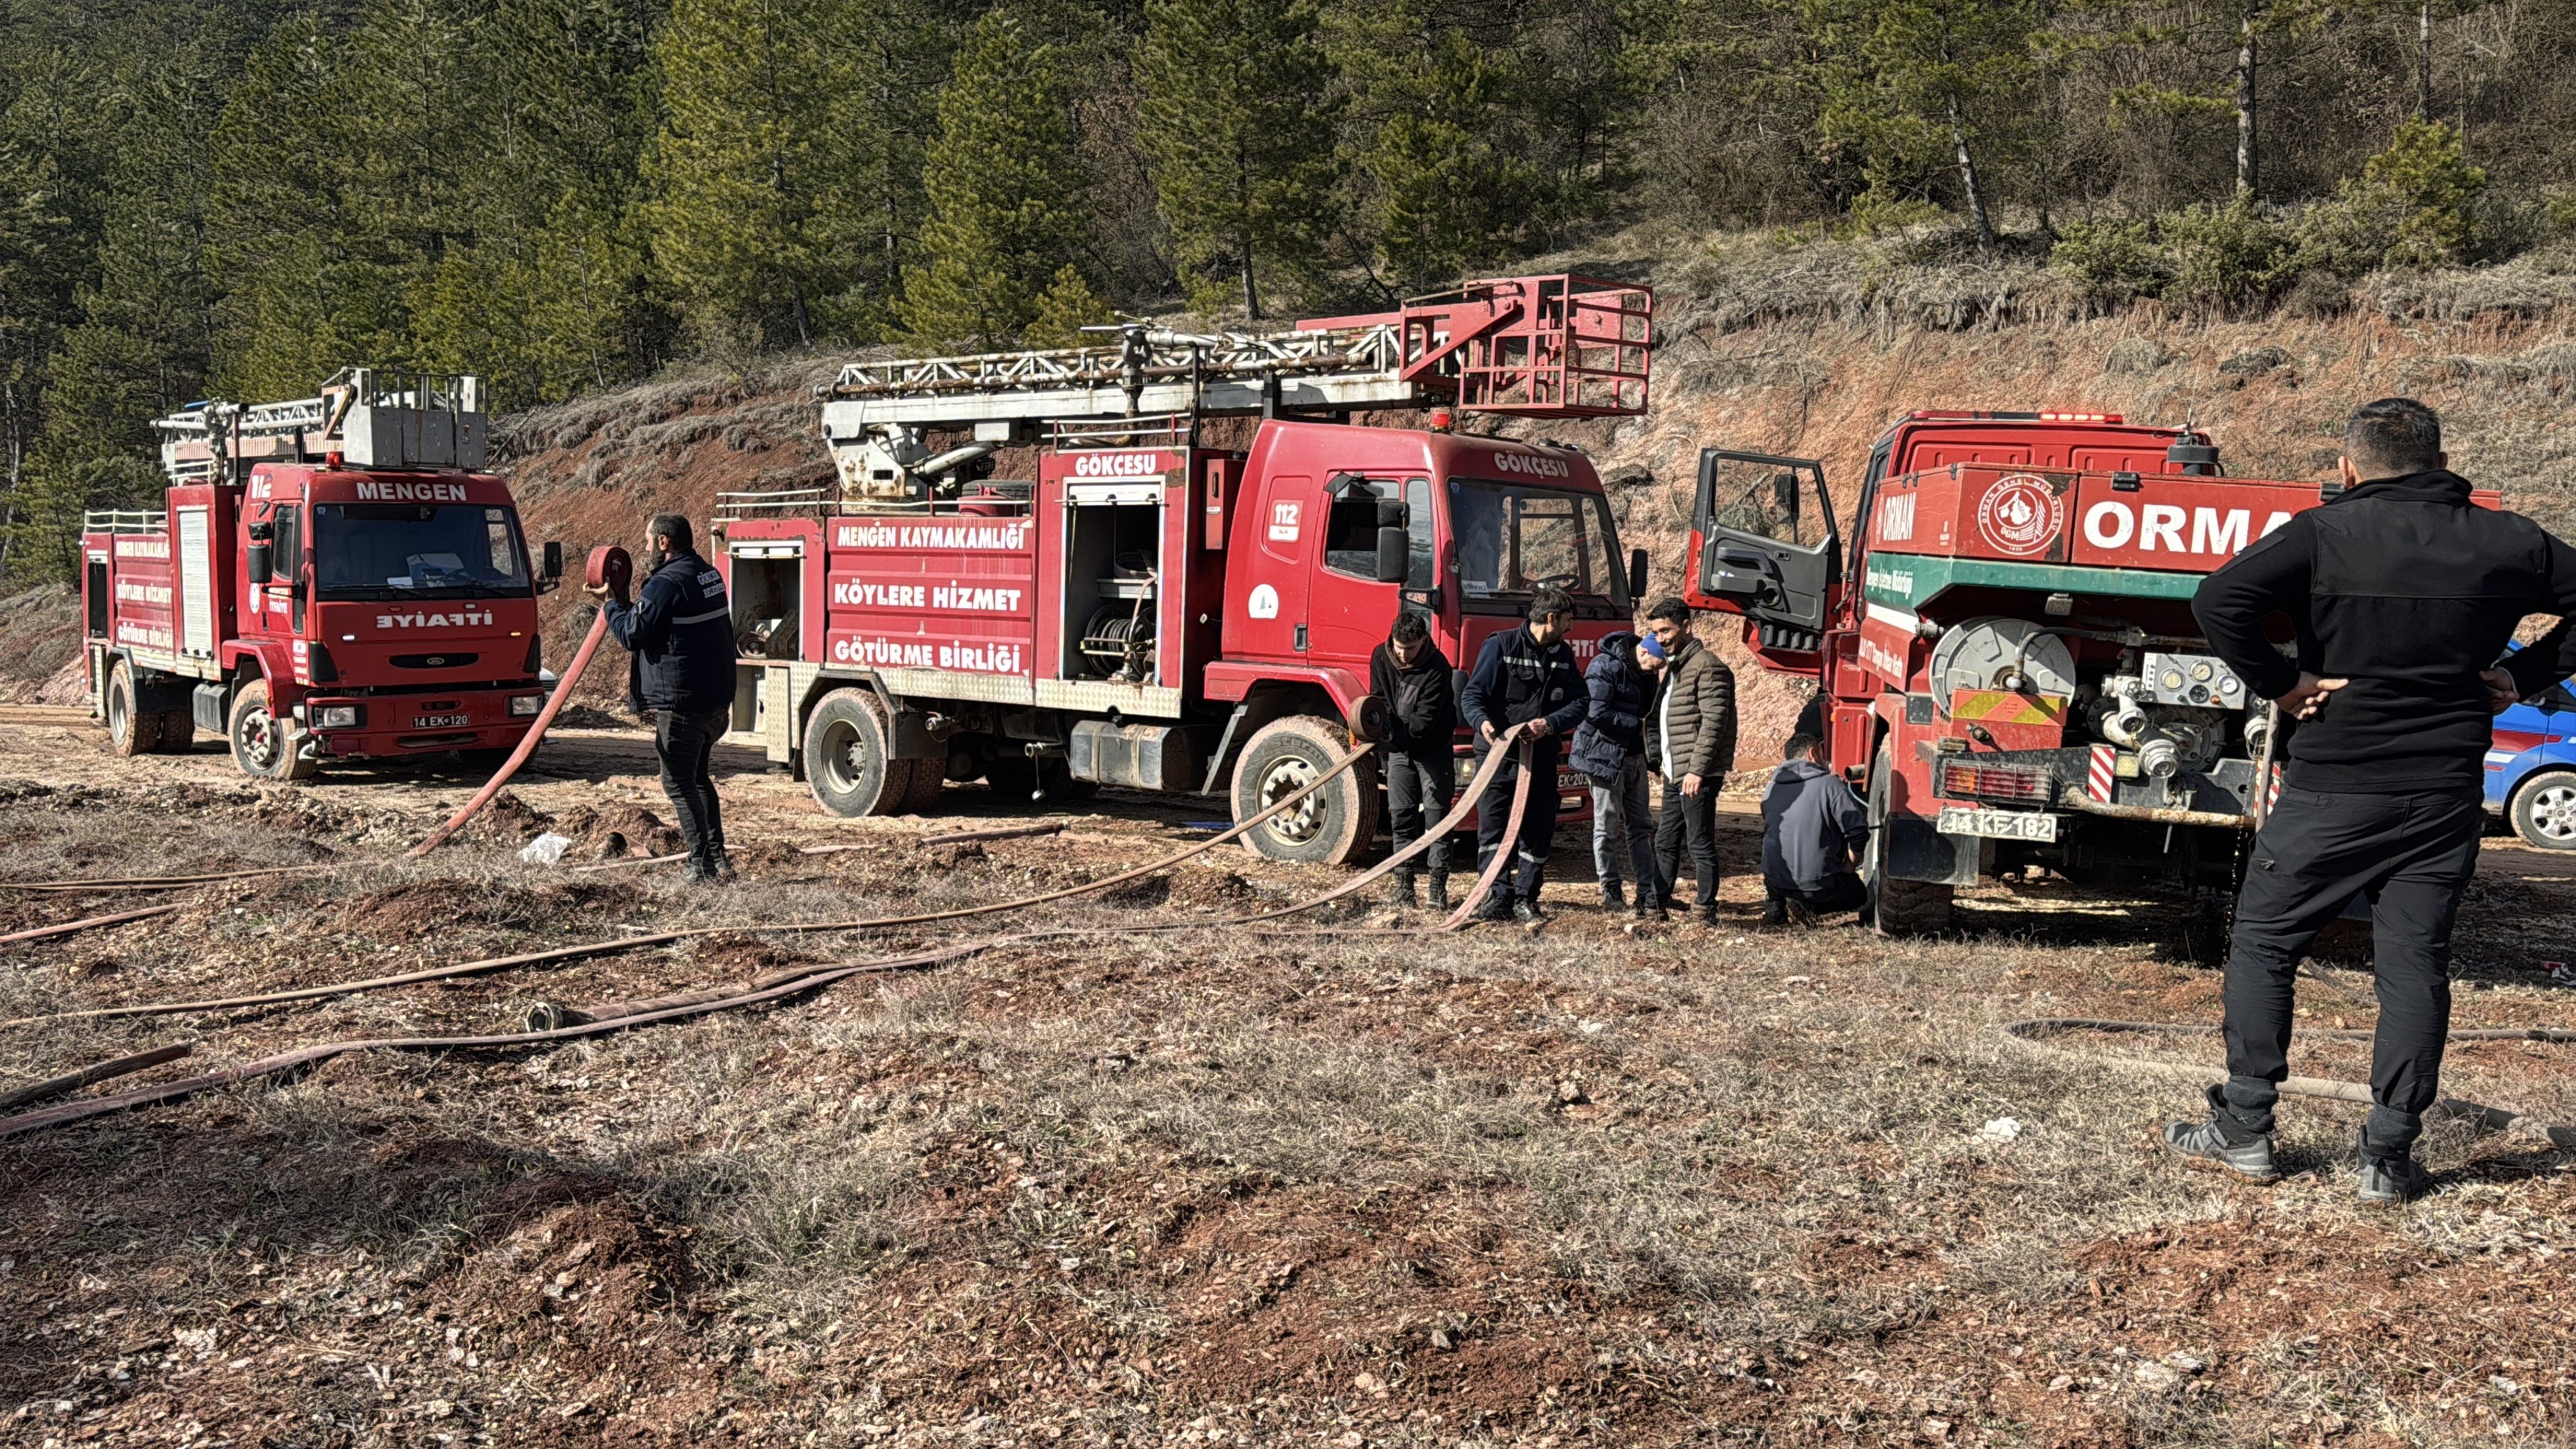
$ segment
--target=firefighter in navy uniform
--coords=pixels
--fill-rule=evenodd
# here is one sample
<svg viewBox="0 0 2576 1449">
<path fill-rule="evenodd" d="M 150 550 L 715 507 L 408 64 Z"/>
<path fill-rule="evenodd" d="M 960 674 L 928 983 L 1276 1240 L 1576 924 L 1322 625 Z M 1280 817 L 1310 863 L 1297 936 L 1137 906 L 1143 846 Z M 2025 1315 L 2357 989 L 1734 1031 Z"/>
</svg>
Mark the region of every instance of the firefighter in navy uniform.
<svg viewBox="0 0 2576 1449">
<path fill-rule="evenodd" d="M 2576 612 L 2576 551 L 2524 517 L 2474 505 L 2469 482 L 2447 471 L 2437 417 L 2417 401 L 2387 398 L 2356 409 L 2344 428 L 2343 491 L 2323 506 L 2299 513 L 2203 582 L 2193 610 L 2217 654 L 2289 720 L 2283 788 L 2251 850 L 2223 983 L 2229 1081 L 2208 1091 L 2209 1118 L 2169 1124 L 2164 1137 L 2174 1150 L 2261 1182 L 2273 1179 L 2273 1115 L 2291 1036 L 2294 969 L 2318 932 L 2359 893 L 2372 903 L 2378 1017 L 2371 1082 L 2373 1106 L 2359 1134 L 2360 1196 L 2371 1202 L 2400 1203 L 2428 1191 L 2431 1179 L 2411 1155 L 2424 1112 L 2435 1102 L 2451 1006 L 2447 967 L 2457 898 L 2474 870 L 2483 823 L 2482 766 L 2494 713 L 2576 671 L 2568 625 L 2498 665 L 2510 637 L 2525 615 Z M 2278 611 L 2296 628 L 2295 663 L 2269 644 L 2262 621 Z"/>
<path fill-rule="evenodd" d="M 1558 812 L 1557 769 L 1560 737 L 1574 729 L 1585 717 L 1590 698 L 1564 633 L 1573 616 L 1573 599 L 1561 588 L 1543 584 L 1531 597 L 1525 626 L 1487 637 L 1459 698 L 1462 716 L 1475 734 L 1478 754 L 1528 738 L 1532 779 L 1517 840 L 1503 841 L 1520 766 L 1509 762 L 1498 771 L 1477 804 L 1480 870 L 1499 848 L 1512 848 L 1517 859 L 1499 877 L 1483 912 L 1486 919 L 1514 918 L 1532 926 L 1544 921 L 1538 901 Z"/>
<path fill-rule="evenodd" d="M 631 606 L 624 598 L 606 598 L 609 633 L 633 654 L 629 682 L 630 705 L 653 714 L 663 786 L 674 807 L 688 851 L 689 880 L 728 882 L 735 877 L 724 844 L 718 797 L 709 772 L 712 749 L 728 728 L 733 700 L 736 651 L 730 609 L 721 574 L 695 552 L 692 526 L 684 516 L 662 513 L 649 523 L 645 551 L 646 575 Z M 608 595 L 607 587 L 591 587 L 592 595 Z"/>
</svg>

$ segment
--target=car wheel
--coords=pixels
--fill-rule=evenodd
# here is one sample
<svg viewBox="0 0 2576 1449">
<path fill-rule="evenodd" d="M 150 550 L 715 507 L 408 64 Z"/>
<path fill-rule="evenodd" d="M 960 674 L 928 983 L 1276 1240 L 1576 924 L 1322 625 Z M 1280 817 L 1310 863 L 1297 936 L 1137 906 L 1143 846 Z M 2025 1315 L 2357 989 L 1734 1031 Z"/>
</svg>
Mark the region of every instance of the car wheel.
<svg viewBox="0 0 2576 1449">
<path fill-rule="evenodd" d="M 2548 850 L 2576 850 L 2576 771 L 2559 769 L 2539 772 L 2524 782 L 2515 793 L 2509 815 L 2514 829 L 2521 839 L 2536 848 Z"/>
</svg>

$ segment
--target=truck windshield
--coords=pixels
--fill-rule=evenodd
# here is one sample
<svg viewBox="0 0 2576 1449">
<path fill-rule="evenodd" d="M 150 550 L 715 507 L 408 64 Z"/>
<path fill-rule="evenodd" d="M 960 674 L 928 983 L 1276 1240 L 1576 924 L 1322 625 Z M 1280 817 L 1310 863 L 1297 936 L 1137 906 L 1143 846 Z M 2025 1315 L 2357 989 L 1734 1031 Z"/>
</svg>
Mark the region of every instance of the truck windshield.
<svg viewBox="0 0 2576 1449">
<path fill-rule="evenodd" d="M 479 505 L 383 503 L 324 504 L 313 507 L 313 548 L 317 597 L 327 600 L 374 600 L 423 597 L 488 598 L 529 596 L 533 588 L 514 509 Z"/>
<path fill-rule="evenodd" d="M 1605 501 L 1598 496 L 1536 486 L 1454 478 L 1450 482 L 1451 529 L 1456 544 L 1461 591 L 1465 601 L 1525 599 L 1540 583 L 1555 583 L 1577 596 L 1608 599 L 1623 607 L 1629 605 L 1624 576 L 1617 565 L 1618 544 Z"/>
</svg>

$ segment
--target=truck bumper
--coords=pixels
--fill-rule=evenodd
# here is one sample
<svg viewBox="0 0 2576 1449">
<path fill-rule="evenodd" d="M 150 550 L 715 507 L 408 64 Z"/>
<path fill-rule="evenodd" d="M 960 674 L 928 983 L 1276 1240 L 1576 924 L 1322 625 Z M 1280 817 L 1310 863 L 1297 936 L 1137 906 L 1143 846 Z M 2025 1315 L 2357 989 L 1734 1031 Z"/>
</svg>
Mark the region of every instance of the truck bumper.
<svg viewBox="0 0 2576 1449">
<path fill-rule="evenodd" d="M 545 696 L 542 686 L 529 686 L 354 696 L 317 692 L 300 701 L 295 710 L 326 758 L 360 758 L 513 747 L 524 736 Z M 517 706 L 526 713 L 513 713 L 513 700 L 534 701 Z M 339 712 L 354 711 L 354 723 L 342 723 L 352 717 Z"/>
</svg>

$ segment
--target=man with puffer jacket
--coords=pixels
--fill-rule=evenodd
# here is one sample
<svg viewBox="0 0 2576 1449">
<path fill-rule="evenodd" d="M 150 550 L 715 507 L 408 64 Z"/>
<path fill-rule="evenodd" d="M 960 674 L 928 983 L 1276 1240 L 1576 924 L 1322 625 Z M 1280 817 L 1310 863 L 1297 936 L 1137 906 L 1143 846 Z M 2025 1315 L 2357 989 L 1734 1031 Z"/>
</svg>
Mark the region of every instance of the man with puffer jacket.
<svg viewBox="0 0 2576 1449">
<path fill-rule="evenodd" d="M 1696 890 L 1693 911 L 1704 924 L 1716 924 L 1719 871 L 1714 832 L 1716 796 L 1734 759 L 1737 731 L 1732 670 L 1692 634 L 1691 611 L 1684 599 L 1668 596 L 1648 608 L 1645 625 L 1667 652 L 1661 687 L 1645 721 L 1648 765 L 1664 778 L 1664 796 L 1656 833 L 1659 902 L 1647 917 L 1658 920 L 1675 899 L 1685 846 L 1694 871 Z"/>
<path fill-rule="evenodd" d="M 1642 724 L 1653 685 L 1642 663 L 1639 635 L 1621 630 L 1604 637 L 1584 677 L 1589 700 L 1585 719 L 1575 732 L 1568 763 L 1590 780 L 1593 809 L 1593 855 L 1605 907 L 1624 908 L 1623 871 L 1637 882 L 1636 914 L 1643 919 L 1654 900 L 1656 875 Z"/>
</svg>

